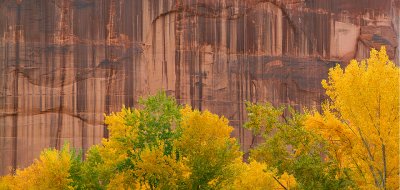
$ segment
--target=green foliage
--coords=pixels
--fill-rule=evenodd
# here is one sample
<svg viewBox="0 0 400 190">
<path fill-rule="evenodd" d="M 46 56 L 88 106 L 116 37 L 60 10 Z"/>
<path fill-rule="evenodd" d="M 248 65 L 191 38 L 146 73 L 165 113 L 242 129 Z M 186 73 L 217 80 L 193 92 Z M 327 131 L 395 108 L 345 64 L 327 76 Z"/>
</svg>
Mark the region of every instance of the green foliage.
<svg viewBox="0 0 400 190">
<path fill-rule="evenodd" d="M 69 152 L 71 160 L 70 161 L 70 167 L 69 171 L 70 175 L 70 179 L 72 180 L 70 184 L 73 188 L 74 189 L 83 189 L 79 187 L 81 183 L 82 179 L 82 172 L 81 168 L 83 164 L 82 159 L 82 153 L 80 150 L 79 152 L 73 149 Z"/>
<path fill-rule="evenodd" d="M 344 189 L 352 187 L 352 183 L 345 169 L 340 169 L 335 161 L 327 158 L 331 156 L 327 150 L 328 144 L 323 139 L 311 132 L 306 130 L 304 126 L 305 116 L 295 112 L 291 107 L 287 108 L 289 116 L 283 116 L 284 108 L 274 108 L 270 103 L 262 104 L 257 104 L 247 103 L 247 110 L 249 114 L 249 120 L 244 126 L 256 133 L 260 133 L 266 141 L 251 151 L 250 157 L 260 162 L 266 162 L 269 166 L 278 170 L 278 175 L 286 172 L 294 175 L 298 184 L 298 187 L 302 189 Z"/>
<path fill-rule="evenodd" d="M 103 185 L 113 188 L 135 188 L 139 187 L 152 189 L 157 188 L 170 188 L 175 187 L 182 183 L 179 178 L 183 174 L 182 169 L 179 164 L 179 154 L 174 148 L 173 142 L 180 136 L 179 129 L 180 117 L 181 119 L 180 108 L 172 97 L 168 97 L 163 91 L 146 99 L 139 100 L 139 109 L 122 108 L 121 112 L 113 113 L 109 116 L 106 116 L 105 122 L 108 126 L 110 130 L 110 136 L 109 140 L 103 141 L 103 146 L 98 147 L 98 153 L 100 157 L 96 156 L 97 160 L 103 164 L 97 165 L 98 175 L 103 177 Z M 171 175 L 171 179 L 166 177 Z"/>
<path fill-rule="evenodd" d="M 98 190 L 105 189 L 104 185 L 101 184 L 101 182 L 107 182 L 107 177 L 101 176 L 100 173 L 111 173 L 109 172 L 101 172 L 101 168 L 100 166 L 103 162 L 99 152 L 98 146 L 94 146 L 88 151 L 86 160 L 83 162 L 79 159 L 74 160 L 72 166 L 70 170 L 71 176 L 72 174 L 73 178 L 72 186 L 76 189 L 96 189 Z"/>
<path fill-rule="evenodd" d="M 254 104 L 250 102 L 246 102 L 246 108 L 248 115 L 248 120 L 244 125 L 244 127 L 250 130 L 251 130 L 254 135 L 267 134 L 269 134 L 274 127 L 279 123 L 279 119 L 283 112 L 284 108 L 285 107 L 276 108 L 272 106 L 269 102 L 265 102 L 264 104 Z"/>
<path fill-rule="evenodd" d="M 126 121 L 126 125 L 131 126 L 137 125 L 138 130 L 138 134 L 136 140 L 135 138 L 134 147 L 136 149 L 142 149 L 147 146 L 151 147 L 159 145 L 159 142 L 163 142 L 165 154 L 169 156 L 172 152 L 174 139 L 178 138 L 180 134 L 179 134 L 175 128 L 179 126 L 181 116 L 180 112 L 180 108 L 173 97 L 169 97 L 163 92 L 158 92 L 155 96 L 151 96 L 146 99 L 139 99 L 139 105 L 143 107 L 139 112 L 141 114 L 132 114 L 127 116 Z"/>
</svg>

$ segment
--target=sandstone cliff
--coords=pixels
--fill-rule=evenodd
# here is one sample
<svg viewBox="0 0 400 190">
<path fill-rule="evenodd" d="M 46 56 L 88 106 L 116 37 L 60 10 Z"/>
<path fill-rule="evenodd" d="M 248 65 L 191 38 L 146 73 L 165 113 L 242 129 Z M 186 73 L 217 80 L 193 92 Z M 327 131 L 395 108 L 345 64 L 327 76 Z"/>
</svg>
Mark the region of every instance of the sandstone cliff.
<svg viewBox="0 0 400 190">
<path fill-rule="evenodd" d="M 245 117 L 243 101 L 270 101 L 276 104 L 289 104 L 298 109 L 304 106 L 318 106 L 325 97 L 320 82 L 327 74 L 327 69 L 338 63 L 344 63 L 353 58 L 365 58 L 370 48 L 386 45 L 390 56 L 399 63 L 400 4 L 397 0 L 202 0 L 3 0 L 0 3 L 0 174 L 6 174 L 10 167 L 25 167 L 46 147 L 60 147 L 66 139 L 74 146 L 86 150 L 108 134 L 103 125 L 103 114 L 119 110 L 122 104 L 133 107 L 139 97 L 164 89 L 181 103 L 188 103 L 199 109 L 207 109 L 226 116 L 236 128 L 235 133 L 244 149 L 248 149 L 254 138 L 241 127 Z"/>
</svg>

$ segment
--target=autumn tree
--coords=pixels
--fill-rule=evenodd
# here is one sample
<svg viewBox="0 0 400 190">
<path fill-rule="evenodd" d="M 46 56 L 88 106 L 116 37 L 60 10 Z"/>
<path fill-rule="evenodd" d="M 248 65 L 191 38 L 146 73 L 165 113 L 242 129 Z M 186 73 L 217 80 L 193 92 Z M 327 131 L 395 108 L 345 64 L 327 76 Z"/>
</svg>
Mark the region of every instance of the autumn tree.
<svg viewBox="0 0 400 190">
<path fill-rule="evenodd" d="M 250 151 L 250 158 L 266 164 L 270 167 L 270 170 L 277 169 L 275 179 L 280 175 L 286 173 L 294 176 L 297 183 L 297 188 L 302 189 L 347 189 L 352 186 L 352 182 L 345 168 L 340 168 L 334 159 L 329 159 L 330 155 L 327 148 L 328 144 L 321 138 L 317 135 L 307 130 L 304 125 L 305 118 L 303 114 L 299 114 L 289 107 L 288 108 L 282 107 L 276 108 L 269 103 L 260 103 L 256 104 L 247 102 L 246 107 L 248 114 L 248 120 L 245 124 L 246 128 L 251 130 L 254 136 L 262 136 L 265 141 Z M 280 184 L 285 190 L 289 188 Z"/>
<path fill-rule="evenodd" d="M 138 108 L 122 108 L 120 112 L 116 112 L 106 116 L 105 122 L 108 126 L 110 133 L 109 139 L 104 139 L 101 144 L 90 149 L 86 160 L 81 168 L 82 173 L 86 173 L 81 177 L 82 189 L 88 188 L 127 189 L 215 189 L 222 188 L 226 181 L 232 181 L 235 174 L 231 166 L 233 161 L 241 158 L 241 153 L 235 139 L 229 136 L 233 128 L 228 125 L 228 120 L 206 111 L 193 110 L 189 107 L 182 108 L 176 104 L 175 100 L 161 92 L 153 96 L 140 100 Z"/>
<path fill-rule="evenodd" d="M 176 140 L 176 146 L 182 157 L 184 164 L 190 168 L 190 174 L 187 189 L 220 189 L 223 185 L 234 177 L 234 172 L 230 166 L 233 164 L 236 159 L 241 158 L 241 153 L 235 138 L 230 137 L 233 127 L 229 126 L 226 118 L 213 114 L 208 111 L 201 112 L 197 110 L 193 110 L 188 106 L 181 110 L 182 116 L 181 126 L 182 136 Z"/>
<path fill-rule="evenodd" d="M 309 129 L 320 134 L 332 144 L 331 152 L 335 154 L 341 165 L 353 168 L 354 174 L 358 184 L 361 188 L 368 189 L 399 189 L 399 116 L 400 112 L 399 107 L 399 68 L 389 59 L 383 46 L 380 51 L 372 49 L 369 58 L 360 62 L 353 60 L 343 70 L 339 65 L 329 70 L 329 77 L 327 81 L 323 79 L 322 84 L 325 90 L 330 99 L 323 107 L 323 113 L 314 112 L 308 116 L 307 123 Z"/>
<path fill-rule="evenodd" d="M 174 140 L 179 137 L 180 109 L 173 98 L 169 97 L 162 91 L 157 94 L 140 100 L 138 108 L 131 109 L 123 107 L 120 112 L 116 112 L 106 116 L 105 122 L 108 126 L 110 134 L 109 139 L 103 139 L 101 145 L 96 146 L 91 149 L 88 154 L 88 158 L 85 164 L 92 173 L 92 178 L 85 180 L 85 184 L 89 184 L 93 187 L 101 186 L 113 189 L 134 189 L 138 188 L 153 189 L 174 189 L 178 188 L 186 170 L 184 165 L 180 164 L 180 158 L 173 146 Z"/>
<path fill-rule="evenodd" d="M 17 169 L 15 175 L 10 175 L 3 177 L 0 181 L 0 189 L 24 190 L 27 189 L 55 189 L 53 190 L 62 189 L 74 189 L 72 184 L 73 180 L 70 172 L 73 161 L 78 158 L 76 153 L 70 151 L 68 143 L 59 151 L 54 149 L 50 149 L 44 150 L 41 154 L 39 159 L 34 161 L 32 165 L 24 169 Z"/>
<path fill-rule="evenodd" d="M 182 156 L 182 160 L 190 169 L 190 173 L 188 185 L 185 189 L 230 189 L 234 190 L 245 189 L 294 189 L 297 185 L 294 177 L 284 172 L 278 174 L 277 170 L 269 168 L 265 163 L 260 163 L 253 159 L 249 164 L 242 161 L 242 153 L 239 149 L 236 139 L 231 137 L 231 133 L 234 127 L 229 126 L 227 119 L 211 113 L 207 111 L 192 110 L 188 105 L 185 108 L 181 110 L 182 116 L 181 126 L 182 136 L 176 142 L 176 146 Z"/>
</svg>

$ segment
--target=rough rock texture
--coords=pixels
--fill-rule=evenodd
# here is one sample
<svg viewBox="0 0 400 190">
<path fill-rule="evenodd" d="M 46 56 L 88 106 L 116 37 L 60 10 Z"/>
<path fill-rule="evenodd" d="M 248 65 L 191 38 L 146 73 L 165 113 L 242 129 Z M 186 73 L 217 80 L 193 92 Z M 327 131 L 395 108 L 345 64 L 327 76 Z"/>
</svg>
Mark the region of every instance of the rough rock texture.
<svg viewBox="0 0 400 190">
<path fill-rule="evenodd" d="M 399 62 L 400 4 L 398 0 L 204 0 L 0 0 L 0 174 L 6 174 L 11 167 L 26 167 L 46 147 L 60 147 L 66 139 L 74 146 L 85 150 L 108 135 L 103 125 L 103 114 L 119 110 L 122 104 L 134 107 L 138 97 L 154 93 L 159 89 L 164 89 L 181 103 L 188 103 L 199 109 L 207 109 L 227 117 L 236 130 L 233 135 L 238 137 L 242 146 L 246 151 L 254 138 L 241 127 L 245 117 L 244 101 L 270 101 L 276 104 L 289 104 L 298 109 L 304 106 L 318 106 L 325 97 L 319 81 L 327 77 L 327 69 L 338 63 L 344 63 L 353 58 L 367 58 L 369 48 L 386 45 L 391 58 Z"/>
</svg>

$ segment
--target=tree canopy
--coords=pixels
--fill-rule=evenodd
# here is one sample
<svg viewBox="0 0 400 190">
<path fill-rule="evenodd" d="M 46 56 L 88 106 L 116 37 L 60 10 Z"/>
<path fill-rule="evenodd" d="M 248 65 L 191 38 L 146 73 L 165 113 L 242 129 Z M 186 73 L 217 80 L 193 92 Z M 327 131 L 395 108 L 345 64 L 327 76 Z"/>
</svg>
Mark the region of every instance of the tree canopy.
<svg viewBox="0 0 400 190">
<path fill-rule="evenodd" d="M 309 115 L 306 123 L 309 127 L 309 129 L 321 135 L 333 145 L 331 151 L 342 166 L 353 168 L 355 179 L 360 187 L 367 189 L 399 189 L 399 116 L 400 112 L 399 107 L 399 74 L 400 76 L 399 68 L 389 59 L 383 46 L 380 51 L 373 49 L 371 50 L 369 59 L 358 62 L 354 60 L 343 70 L 339 65 L 331 69 L 330 68 L 328 81 L 323 80 L 322 84 L 330 98 L 323 107 L 323 113 L 314 112 Z"/>
</svg>

